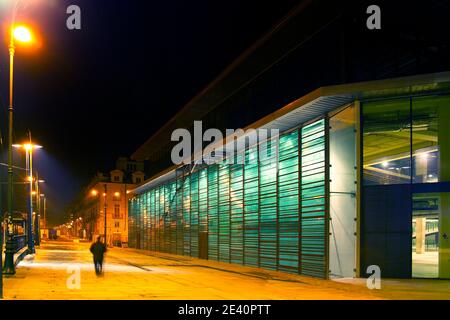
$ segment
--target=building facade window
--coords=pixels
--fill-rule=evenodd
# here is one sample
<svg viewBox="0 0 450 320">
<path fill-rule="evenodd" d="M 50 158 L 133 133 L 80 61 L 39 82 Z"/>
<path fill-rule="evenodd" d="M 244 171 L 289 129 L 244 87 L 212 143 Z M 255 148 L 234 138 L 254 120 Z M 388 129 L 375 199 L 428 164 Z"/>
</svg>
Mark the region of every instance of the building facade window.
<svg viewBox="0 0 450 320">
<path fill-rule="evenodd" d="M 120 204 L 115 204 L 114 207 L 114 219 L 121 219 L 120 206 Z"/>
<path fill-rule="evenodd" d="M 411 124 L 410 99 L 395 99 L 393 100 L 369 102 L 363 104 L 363 159 L 364 185 L 370 185 L 399 184 L 411 183 Z"/>
<path fill-rule="evenodd" d="M 436 183 L 441 181 L 441 168 L 445 163 L 441 158 L 440 143 L 447 135 L 448 110 L 450 105 L 450 98 L 446 96 L 426 96 L 422 97 L 416 97 L 369 102 L 363 103 L 363 133 L 364 185 L 385 185 L 419 183 Z"/>
<path fill-rule="evenodd" d="M 434 97 L 420 97 L 412 99 L 412 147 L 413 169 L 413 183 L 434 183 L 446 180 L 441 176 L 446 174 L 444 166 L 449 165 L 445 160 L 445 153 L 441 154 L 441 144 L 446 141 L 449 134 L 448 125 L 450 102 L 450 97 L 446 96 L 438 96 Z"/>
</svg>

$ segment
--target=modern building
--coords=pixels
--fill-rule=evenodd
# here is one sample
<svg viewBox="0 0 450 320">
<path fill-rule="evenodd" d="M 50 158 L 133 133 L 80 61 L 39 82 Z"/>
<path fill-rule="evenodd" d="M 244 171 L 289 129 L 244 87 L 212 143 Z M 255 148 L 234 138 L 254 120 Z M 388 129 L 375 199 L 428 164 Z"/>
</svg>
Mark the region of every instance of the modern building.
<svg viewBox="0 0 450 320">
<path fill-rule="evenodd" d="M 143 163 L 134 161 L 125 161 L 124 158 L 119 158 L 116 165 L 117 169 L 112 170 L 108 176 L 99 173 L 85 189 L 80 194 L 72 206 L 70 220 L 66 225 L 71 231 L 71 235 L 84 239 L 94 240 L 98 237 L 104 237 L 105 233 L 105 211 L 106 213 L 106 240 L 108 245 L 121 246 L 128 244 L 128 193 L 144 180 L 145 174 L 138 169 L 143 168 Z M 121 166 L 125 163 L 125 167 Z"/>
<path fill-rule="evenodd" d="M 389 8 L 411 19 L 388 20 L 382 32 L 372 33 L 361 25 L 360 6 L 346 8 L 342 2 L 302 1 L 303 2 L 264 37 L 248 50 L 159 130 L 132 155 L 133 159 L 150 161 L 159 172 L 132 191 L 133 197 L 129 203 L 129 245 L 133 247 L 276 270 L 323 278 L 344 277 L 367 277 L 371 266 L 378 266 L 384 278 L 450 278 L 450 128 L 450 72 L 449 37 L 438 36 L 433 30 L 449 31 L 449 7 L 440 1 L 430 1 L 418 20 L 411 18 L 418 14 L 409 7 Z M 203 129 L 245 128 L 245 134 L 232 142 L 215 141 L 215 154 L 224 156 L 216 163 L 195 161 L 186 165 L 171 165 L 170 156 L 174 143 L 169 139 L 176 128 L 188 128 L 192 133 L 194 120 L 203 120 Z M 279 137 L 252 139 L 250 128 L 259 133 L 269 129 L 279 129 Z M 226 153 L 231 144 L 238 148 L 236 153 Z"/>
<path fill-rule="evenodd" d="M 130 202 L 129 231 L 130 247 L 160 251 L 326 278 L 365 276 L 368 265 L 376 265 L 381 268 L 382 276 L 399 278 L 422 277 L 450 278 L 450 129 L 450 72 L 428 75 L 320 88 L 246 128 L 262 129 L 273 128 L 282 130 L 279 140 L 260 141 L 239 151 L 237 155 L 246 159 L 246 164 L 227 164 L 226 158 L 219 164 L 189 166 L 167 170 L 133 190 L 134 196 Z M 273 151 L 264 161 L 258 161 L 261 150 Z"/>
</svg>

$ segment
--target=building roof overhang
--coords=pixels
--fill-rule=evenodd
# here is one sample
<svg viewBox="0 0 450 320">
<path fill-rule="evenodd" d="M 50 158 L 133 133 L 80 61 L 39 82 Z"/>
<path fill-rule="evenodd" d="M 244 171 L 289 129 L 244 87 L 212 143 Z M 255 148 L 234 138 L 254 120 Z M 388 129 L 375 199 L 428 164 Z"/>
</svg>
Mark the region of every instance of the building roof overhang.
<svg viewBox="0 0 450 320">
<path fill-rule="evenodd" d="M 244 132 L 250 129 L 278 129 L 280 133 L 322 116 L 338 108 L 349 104 L 355 101 L 378 99 L 395 96 L 406 96 L 444 92 L 450 92 L 450 72 L 437 73 L 398 78 L 388 79 L 321 87 L 298 99 L 250 125 L 245 128 Z M 130 192 L 138 194 L 148 189 L 159 185 L 164 182 L 169 181 L 176 178 L 176 170 L 184 165 L 174 165 L 159 173 L 149 179 Z M 212 147 L 218 149 L 221 145 L 225 150 L 226 146 L 226 136 L 223 140 L 215 142 Z M 194 154 L 192 159 L 197 159 L 201 158 L 201 151 L 200 154 Z M 238 139 L 247 139 L 247 134 L 240 135 Z"/>
</svg>

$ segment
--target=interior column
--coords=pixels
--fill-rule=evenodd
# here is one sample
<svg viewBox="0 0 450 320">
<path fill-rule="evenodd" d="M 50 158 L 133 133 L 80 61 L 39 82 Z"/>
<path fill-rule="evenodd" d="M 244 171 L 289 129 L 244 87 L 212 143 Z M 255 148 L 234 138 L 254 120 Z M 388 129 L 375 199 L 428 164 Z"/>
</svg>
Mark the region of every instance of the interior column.
<svg viewBox="0 0 450 320">
<path fill-rule="evenodd" d="M 415 233 L 416 237 L 416 253 L 419 254 L 424 254 L 425 252 L 425 245 L 426 225 L 426 218 L 419 218 L 419 217 L 415 219 L 416 221 Z"/>
</svg>

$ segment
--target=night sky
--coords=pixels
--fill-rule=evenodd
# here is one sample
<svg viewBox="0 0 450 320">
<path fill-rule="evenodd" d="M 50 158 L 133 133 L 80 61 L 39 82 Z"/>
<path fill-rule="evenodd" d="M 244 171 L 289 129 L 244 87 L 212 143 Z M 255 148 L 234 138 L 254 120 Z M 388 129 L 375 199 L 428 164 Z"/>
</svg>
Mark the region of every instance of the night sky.
<svg viewBox="0 0 450 320">
<path fill-rule="evenodd" d="M 49 222 L 59 223 L 64 221 L 64 209 L 82 188 L 87 185 L 97 171 L 110 171 L 119 155 L 129 156 L 186 103 L 210 82 L 241 53 L 266 32 L 296 4 L 299 0 L 283 1 L 232 0 L 222 1 L 200 0 L 193 1 L 91 0 L 22 0 L 30 4 L 20 12 L 18 20 L 33 24 L 39 31 L 39 48 L 17 48 L 15 100 L 15 142 L 23 141 L 29 128 L 35 141 L 45 147 L 35 155 L 35 166 L 45 180 L 42 191 L 48 196 Z M 3 40 L 0 49 L 0 117 L 2 138 L 7 136 L 6 128 L 8 95 L 7 19 L 10 13 L 10 0 L 0 0 L 0 19 Z M 82 13 L 82 31 L 71 31 L 66 28 L 66 8 L 73 3 L 81 7 Z M 1 162 L 6 162 L 6 137 L 1 147 L 4 153 Z M 2 180 L 6 181 L 6 168 L 1 166 Z"/>
</svg>

